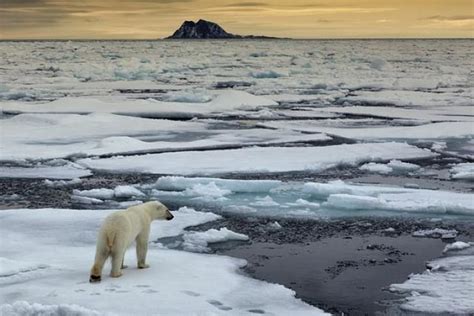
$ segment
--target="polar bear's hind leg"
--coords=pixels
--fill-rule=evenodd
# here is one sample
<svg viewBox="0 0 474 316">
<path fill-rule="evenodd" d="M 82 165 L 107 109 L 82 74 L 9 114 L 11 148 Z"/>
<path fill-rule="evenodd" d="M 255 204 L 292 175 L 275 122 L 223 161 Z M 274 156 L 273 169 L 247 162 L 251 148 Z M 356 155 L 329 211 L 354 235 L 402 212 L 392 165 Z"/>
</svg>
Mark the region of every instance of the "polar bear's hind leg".
<svg viewBox="0 0 474 316">
<path fill-rule="evenodd" d="M 109 256 L 109 252 L 108 249 L 97 249 L 94 264 L 91 270 L 90 277 L 89 281 L 92 283 L 99 282 L 101 281 L 101 276 L 104 264 Z"/>
</svg>

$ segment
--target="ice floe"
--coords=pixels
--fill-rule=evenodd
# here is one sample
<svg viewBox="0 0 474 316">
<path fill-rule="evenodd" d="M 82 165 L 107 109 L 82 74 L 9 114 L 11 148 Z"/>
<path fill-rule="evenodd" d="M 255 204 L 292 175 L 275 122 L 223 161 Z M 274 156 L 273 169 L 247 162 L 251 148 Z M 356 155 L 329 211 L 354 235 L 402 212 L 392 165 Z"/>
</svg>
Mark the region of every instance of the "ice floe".
<svg viewBox="0 0 474 316">
<path fill-rule="evenodd" d="M 403 162 L 399 160 L 391 160 L 388 164 L 375 163 L 371 162 L 363 165 L 359 167 L 359 169 L 371 172 L 379 173 L 383 174 L 398 173 L 406 173 L 415 171 L 421 168 L 417 164 Z"/>
<path fill-rule="evenodd" d="M 456 241 L 456 242 L 446 245 L 443 251 L 443 252 L 456 251 L 465 249 L 471 247 L 471 243 L 460 241 Z"/>
<path fill-rule="evenodd" d="M 44 180 L 44 184 L 47 186 L 52 187 L 62 187 L 76 185 L 82 183 L 82 179 L 78 178 L 74 178 L 76 179 L 66 180 L 47 180 L 49 179 Z"/>
<path fill-rule="evenodd" d="M 444 191 L 427 190 L 377 186 L 353 185 L 345 183 L 341 181 L 335 181 L 328 183 L 307 183 L 304 187 L 305 192 L 317 197 L 327 199 L 323 205 L 330 208 L 350 210 L 373 210 L 403 212 L 411 212 L 441 214 L 455 214 L 474 215 L 474 205 L 472 195 L 467 193 L 459 193 Z"/>
<path fill-rule="evenodd" d="M 278 180 L 242 180 L 228 179 L 212 178 L 192 177 L 194 178 L 187 177 L 165 176 L 159 178 L 153 186 L 155 188 L 161 190 L 179 190 L 183 191 L 197 184 L 205 185 L 211 183 L 215 183 L 219 188 L 229 190 L 235 192 L 247 192 L 254 193 L 267 192 L 279 186 L 282 182 Z"/>
<path fill-rule="evenodd" d="M 91 171 L 77 164 L 66 161 L 62 161 L 59 163 L 55 163 L 51 164 L 47 163 L 39 163 L 31 165 L 27 167 L 15 166 L 0 166 L 0 178 L 29 178 L 52 179 L 75 179 L 89 176 L 93 173 Z"/>
<path fill-rule="evenodd" d="M 218 129 L 212 128 L 214 121 L 201 122 L 189 121 L 184 122 L 154 119 L 148 119 L 102 113 L 96 113 L 87 115 L 67 114 L 22 114 L 0 121 L 0 128 L 9 132 L 2 135 L 0 146 L 0 159 L 17 161 L 24 159 L 32 160 L 58 158 L 125 154 L 190 150 L 197 150 L 227 148 L 238 148 L 244 146 L 326 141 L 332 139 L 324 134 L 305 134 L 289 131 L 277 131 L 258 129 Z"/>
<path fill-rule="evenodd" d="M 457 237 L 458 232 L 459 231 L 450 229 L 434 228 L 435 229 L 419 230 L 412 233 L 412 236 L 417 237 L 439 238 L 444 239 L 452 239 Z"/>
<path fill-rule="evenodd" d="M 120 279 L 112 279 L 107 276 L 108 266 L 101 283 L 92 285 L 87 282 L 90 266 L 93 261 L 97 231 L 101 221 L 111 211 L 42 209 L 28 210 L 3 210 L 0 215 L 0 228 L 2 235 L 2 271 L 18 272 L 21 266 L 29 268 L 47 264 L 41 275 L 26 273 L 20 283 L 11 274 L 2 278 L 0 310 L 11 315 L 24 311 L 33 315 L 40 313 L 74 313 L 84 315 L 104 314 L 117 315 L 146 314 L 152 310 L 158 314 L 177 315 L 198 313 L 203 314 L 212 314 L 224 311 L 230 315 L 241 315 L 251 310 L 258 310 L 269 314 L 322 315 L 322 311 L 306 304 L 294 297 L 294 292 L 281 286 L 251 279 L 237 271 L 246 264 L 244 260 L 221 256 L 197 254 L 151 246 L 148 254 L 149 270 L 134 269 L 135 254 L 126 253 L 125 262 L 129 267 Z M 176 218 L 172 221 L 153 222 L 151 240 L 181 234 L 184 228 L 218 218 L 211 213 L 201 213 L 186 208 L 175 212 Z M 33 266 L 25 262 L 37 262 Z"/>
<path fill-rule="evenodd" d="M 411 159 L 432 157 L 436 156 L 432 152 L 402 143 L 389 142 L 391 143 L 372 143 L 328 146 L 320 147 L 290 147 L 249 148 L 230 150 L 153 154 L 141 156 L 116 157 L 104 159 L 82 159 L 78 161 L 81 165 L 94 170 L 149 173 L 187 175 L 207 175 L 229 173 L 257 173 L 303 171 L 319 171 L 343 165 L 356 165 L 363 162 L 372 161 L 379 161 L 395 159 Z"/>
<path fill-rule="evenodd" d="M 186 232 L 183 236 L 183 242 L 182 246 L 184 250 L 195 252 L 208 252 L 211 250 L 207 247 L 211 243 L 216 243 L 228 241 L 233 240 L 241 241 L 245 241 L 249 240 L 248 236 L 238 233 L 232 231 L 224 227 L 219 229 L 210 229 L 206 231 L 200 232 Z"/>
<path fill-rule="evenodd" d="M 431 123 L 414 126 L 395 126 L 350 128 L 328 127 L 322 126 L 312 121 L 293 121 L 277 121 L 261 123 L 261 125 L 274 128 L 288 129 L 298 131 L 325 133 L 329 135 L 335 135 L 351 139 L 365 139 L 369 140 L 374 139 L 440 139 L 462 137 L 472 137 L 474 133 L 472 126 L 472 122 L 449 122 Z"/>
<path fill-rule="evenodd" d="M 406 281 L 400 284 L 392 284 L 389 290 L 408 295 L 402 303 L 400 307 L 404 311 L 420 313 L 470 315 L 474 313 L 474 276 L 474 256 L 470 255 L 441 258 L 430 262 L 428 265 L 431 268 L 422 273 L 413 275 Z"/>
<path fill-rule="evenodd" d="M 141 100 L 129 100 L 121 98 L 102 98 L 104 99 L 82 97 L 70 98 L 63 98 L 47 103 L 37 103 L 33 104 L 18 102 L 4 102 L 1 104 L 3 112 L 12 113 L 74 113 L 78 114 L 99 113 L 125 114 L 138 116 L 159 117 L 187 117 L 191 118 L 196 116 L 247 108 L 256 108 L 260 106 L 273 106 L 278 104 L 269 99 L 260 96 L 256 96 L 243 91 L 233 90 L 217 90 L 209 92 L 216 96 L 207 102 L 182 102 L 185 100 L 179 97 L 178 93 L 170 94 L 170 98 L 175 102 L 166 102 L 153 99 Z M 196 101 L 196 99 L 191 97 L 192 101 Z"/>
<path fill-rule="evenodd" d="M 474 163 L 462 163 L 454 166 L 450 169 L 452 179 L 456 179 L 474 181 Z"/>
</svg>

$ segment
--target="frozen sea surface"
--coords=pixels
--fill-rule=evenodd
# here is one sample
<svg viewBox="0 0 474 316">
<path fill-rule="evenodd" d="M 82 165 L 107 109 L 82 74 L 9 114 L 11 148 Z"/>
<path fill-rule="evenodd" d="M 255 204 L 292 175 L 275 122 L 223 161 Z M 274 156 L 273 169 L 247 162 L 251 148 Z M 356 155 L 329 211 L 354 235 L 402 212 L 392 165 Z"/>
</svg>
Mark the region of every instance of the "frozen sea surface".
<svg viewBox="0 0 474 316">
<path fill-rule="evenodd" d="M 472 179 L 474 121 L 472 64 L 474 47 L 473 40 L 225 41 L 0 42 L 0 177 L 14 184 L 13 178 L 40 179 L 46 190 L 61 190 L 61 197 L 76 208 L 97 210 L 70 211 L 51 209 L 37 211 L 17 210 L 2 213 L 2 233 L 8 233 L 1 255 L 5 298 L 1 313 L 35 312 L 92 314 L 106 310 L 97 297 L 126 292 L 140 300 L 145 295 L 164 295 L 165 289 L 145 288 L 147 279 L 128 280 L 124 289 L 105 284 L 95 292 L 83 292 L 82 271 L 69 268 L 74 262 L 86 266 L 98 220 L 110 210 L 157 198 L 180 208 L 174 226 L 162 227 L 160 238 L 182 236 L 182 249 L 207 252 L 211 243 L 231 239 L 245 241 L 247 236 L 225 229 L 183 234 L 183 228 L 225 216 L 305 218 L 331 218 L 347 216 L 404 216 L 414 218 L 446 218 L 472 222 L 474 210 Z M 171 270 L 182 262 L 195 261 L 203 270 L 211 264 L 220 282 L 213 293 L 204 284 L 212 277 L 204 272 L 201 282 L 188 282 L 195 271 L 187 266 L 177 285 L 156 271 L 156 284 L 171 285 L 174 292 L 165 298 L 164 313 L 182 314 L 173 302 L 191 300 L 188 307 L 205 313 L 265 313 L 270 314 L 321 313 L 298 300 L 285 288 L 249 279 L 235 273 L 244 263 L 230 258 L 154 248 L 153 260 L 162 261 Z M 461 295 L 453 296 L 437 289 L 425 290 L 430 281 L 452 287 L 460 293 L 470 293 L 456 277 L 472 272 L 472 261 L 453 264 L 448 272 L 433 270 L 392 288 L 408 294 L 418 289 L 421 295 L 411 295 L 401 309 L 417 312 L 445 312 L 440 303 L 454 300 L 470 314 L 473 307 Z M 114 175 L 133 176 L 139 183 L 123 183 L 109 187 L 93 180 L 105 172 Z M 78 234 L 59 242 L 31 221 L 46 220 L 45 227 L 60 234 L 62 225 Z M 1 209 L 24 197 L 17 187 L 14 195 L 0 192 Z M 68 253 L 78 249 L 78 258 L 59 256 L 55 262 L 48 261 L 53 247 Z M 23 240 L 32 251 L 21 253 L 11 245 Z M 72 282 L 58 291 L 50 285 L 66 278 Z M 253 299 L 252 290 L 269 294 L 260 303 Z M 227 295 L 223 285 L 232 284 L 239 295 Z M 114 313 L 138 313 L 144 310 L 125 310 L 120 305 Z M 32 286 L 22 293 L 23 281 Z M 141 181 L 150 176 L 158 182 Z M 28 196 L 40 196 L 35 192 L 24 192 Z M 48 288 L 48 297 L 40 296 Z"/>
</svg>

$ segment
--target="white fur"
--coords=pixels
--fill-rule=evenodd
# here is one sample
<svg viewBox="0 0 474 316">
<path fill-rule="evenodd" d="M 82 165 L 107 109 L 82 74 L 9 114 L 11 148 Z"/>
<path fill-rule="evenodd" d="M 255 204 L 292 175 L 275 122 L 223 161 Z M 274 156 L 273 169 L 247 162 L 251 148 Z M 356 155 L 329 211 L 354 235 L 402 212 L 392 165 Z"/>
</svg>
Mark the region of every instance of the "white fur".
<svg viewBox="0 0 474 316">
<path fill-rule="evenodd" d="M 106 217 L 100 229 L 97 243 L 95 261 L 91 271 L 91 282 L 100 281 L 102 270 L 107 258 L 111 255 L 112 261 L 111 277 L 119 277 L 122 275 L 123 261 L 126 249 L 136 240 L 137 264 L 138 268 L 147 268 L 146 257 L 148 246 L 148 241 L 151 221 L 159 219 L 172 219 L 173 217 L 166 206 L 157 201 L 153 201 L 131 207 L 124 211 L 115 212 Z"/>
</svg>

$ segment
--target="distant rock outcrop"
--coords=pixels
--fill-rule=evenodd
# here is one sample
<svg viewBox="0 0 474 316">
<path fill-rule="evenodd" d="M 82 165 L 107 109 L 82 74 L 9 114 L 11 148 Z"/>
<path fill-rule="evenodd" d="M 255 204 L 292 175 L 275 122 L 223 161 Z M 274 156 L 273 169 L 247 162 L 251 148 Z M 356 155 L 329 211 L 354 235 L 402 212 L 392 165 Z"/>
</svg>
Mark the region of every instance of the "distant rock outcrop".
<svg viewBox="0 0 474 316">
<path fill-rule="evenodd" d="M 216 23 L 201 19 L 197 22 L 189 21 L 185 21 L 178 30 L 177 30 L 170 36 L 166 39 L 241 39 L 272 38 L 270 37 L 249 35 L 251 36 L 243 36 L 232 34 L 227 32 L 220 26 Z"/>
</svg>

